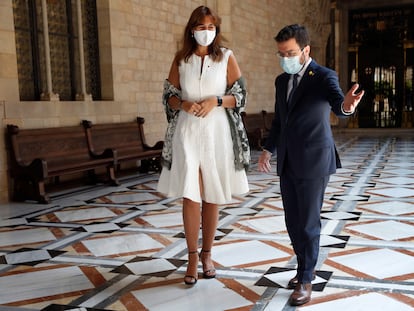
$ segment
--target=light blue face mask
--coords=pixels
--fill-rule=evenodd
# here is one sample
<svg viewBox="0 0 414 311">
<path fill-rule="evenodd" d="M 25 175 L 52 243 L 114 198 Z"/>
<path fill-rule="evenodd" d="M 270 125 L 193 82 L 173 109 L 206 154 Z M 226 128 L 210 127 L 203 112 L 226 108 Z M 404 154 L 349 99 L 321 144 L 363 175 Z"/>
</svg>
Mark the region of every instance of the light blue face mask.
<svg viewBox="0 0 414 311">
<path fill-rule="evenodd" d="M 303 67 L 304 64 L 302 64 L 300 63 L 300 59 L 301 55 L 296 55 L 298 56 L 290 57 L 281 57 L 280 60 L 280 65 L 285 72 L 289 74 L 295 74 L 299 72 Z"/>
</svg>

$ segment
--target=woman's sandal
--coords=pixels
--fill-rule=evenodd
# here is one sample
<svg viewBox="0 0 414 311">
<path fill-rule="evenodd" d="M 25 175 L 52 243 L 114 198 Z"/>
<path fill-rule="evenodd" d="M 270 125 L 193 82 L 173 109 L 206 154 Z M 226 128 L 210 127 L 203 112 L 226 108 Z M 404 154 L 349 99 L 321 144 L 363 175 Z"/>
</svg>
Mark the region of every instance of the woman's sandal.
<svg viewBox="0 0 414 311">
<path fill-rule="evenodd" d="M 189 263 L 190 261 L 188 257 L 187 271 L 186 273 L 187 273 L 184 278 L 184 282 L 186 285 L 190 285 L 192 286 L 196 284 L 197 282 L 197 275 L 198 277 L 197 268 L 195 274 L 196 275 L 190 275 L 188 271 L 189 267 L 190 267 Z M 187 253 L 189 258 L 192 254 L 193 255 L 197 254 L 198 257 L 198 253 L 197 251 L 192 251 Z M 195 261 L 198 265 L 198 261 L 199 260 Z"/>
<path fill-rule="evenodd" d="M 206 270 L 206 265 L 204 261 L 203 262 L 203 258 L 202 254 L 205 253 L 209 253 L 212 251 L 210 250 L 204 250 L 202 249 L 200 253 L 200 258 L 202 262 L 203 270 L 203 278 L 210 279 L 215 278 L 216 276 L 216 271 L 213 265 L 213 268 L 207 269 Z"/>
</svg>

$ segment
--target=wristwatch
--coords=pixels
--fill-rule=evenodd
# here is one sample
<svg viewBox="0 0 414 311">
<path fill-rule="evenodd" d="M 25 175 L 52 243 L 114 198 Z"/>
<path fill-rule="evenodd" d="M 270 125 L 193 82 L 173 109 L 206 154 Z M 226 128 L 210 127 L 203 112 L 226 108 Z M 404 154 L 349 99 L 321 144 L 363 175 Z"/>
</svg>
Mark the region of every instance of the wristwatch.
<svg viewBox="0 0 414 311">
<path fill-rule="evenodd" d="M 223 102 L 222 97 L 221 96 L 217 96 L 217 105 L 218 107 L 222 106 Z"/>
</svg>

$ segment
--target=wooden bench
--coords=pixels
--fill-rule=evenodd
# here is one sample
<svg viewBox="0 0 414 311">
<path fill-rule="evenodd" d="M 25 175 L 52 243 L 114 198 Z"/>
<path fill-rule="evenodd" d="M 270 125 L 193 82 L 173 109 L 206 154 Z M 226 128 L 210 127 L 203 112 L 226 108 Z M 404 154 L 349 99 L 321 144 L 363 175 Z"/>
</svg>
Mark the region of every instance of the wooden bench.
<svg viewBox="0 0 414 311">
<path fill-rule="evenodd" d="M 271 128 L 272 122 L 274 118 L 275 113 L 273 112 L 267 112 L 266 110 L 262 110 L 262 113 L 261 111 L 263 118 L 265 132 L 266 138 L 268 134 Z"/>
<path fill-rule="evenodd" d="M 108 148 L 116 151 L 118 164 L 117 171 L 121 171 L 121 163 L 140 160 L 139 172 L 147 172 L 151 170 L 158 171 L 161 169 L 161 156 L 163 145 L 163 141 L 158 141 L 154 146 L 150 146 L 146 143 L 143 126 L 145 119 L 137 116 L 136 121 L 101 124 L 92 124 L 92 122 L 84 119 L 82 123 L 86 132 L 86 135 L 91 152 L 100 152 Z"/>
<path fill-rule="evenodd" d="M 244 112 L 241 113 L 242 119 L 248 136 L 250 147 L 257 150 L 262 150 L 263 145 L 268 136 L 274 116 L 274 113 L 269 113 L 263 109 L 260 113 L 252 113 L 248 114 Z"/>
<path fill-rule="evenodd" d="M 18 201 L 33 200 L 43 203 L 51 203 L 50 196 L 46 193 L 46 184 L 51 181 L 58 182 L 60 176 L 84 172 L 96 182 L 95 169 L 106 167 L 107 176 L 110 182 L 117 185 L 118 183 L 115 177 L 116 155 L 112 150 L 105 150 L 100 154 L 88 151 L 89 150 L 84 130 L 82 126 L 33 129 L 21 129 L 15 125 L 9 124 L 7 127 L 7 137 L 9 153 L 9 168 L 12 185 L 13 199 Z"/>
<path fill-rule="evenodd" d="M 251 148 L 257 150 L 261 150 L 263 141 L 265 136 L 265 129 L 263 117 L 263 113 L 251 113 L 247 114 L 246 112 L 242 112 L 241 114 L 244 125 L 248 136 L 249 142 Z"/>
</svg>

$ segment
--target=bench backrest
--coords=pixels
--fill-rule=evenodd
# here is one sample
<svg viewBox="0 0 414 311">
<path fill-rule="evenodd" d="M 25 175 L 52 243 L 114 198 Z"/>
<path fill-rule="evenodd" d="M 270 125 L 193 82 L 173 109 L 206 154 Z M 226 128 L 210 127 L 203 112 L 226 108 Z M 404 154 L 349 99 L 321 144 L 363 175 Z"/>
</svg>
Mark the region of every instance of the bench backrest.
<svg viewBox="0 0 414 311">
<path fill-rule="evenodd" d="M 99 124 L 94 124 L 87 120 L 83 120 L 82 123 L 85 129 L 87 135 L 91 150 L 98 153 L 108 148 L 116 150 L 129 149 L 133 149 L 140 152 L 145 150 L 145 140 L 142 125 L 144 122 L 144 118 L 137 118 L 137 121 L 115 123 Z"/>
<path fill-rule="evenodd" d="M 17 126 L 8 124 L 7 127 L 7 133 L 11 146 L 15 161 L 25 163 L 29 163 L 36 158 L 44 159 L 49 161 L 55 159 L 75 158 L 84 159 L 89 158 L 89 154 L 88 147 L 84 131 L 81 126 L 62 127 L 56 128 L 26 129 L 21 129 Z"/>
<path fill-rule="evenodd" d="M 255 113 L 247 114 L 246 112 L 242 112 L 241 114 L 244 125 L 246 129 L 246 131 L 253 131 L 258 129 L 263 130 L 264 128 L 264 121 L 263 114 L 261 113 Z"/>
<path fill-rule="evenodd" d="M 275 113 L 273 112 L 267 112 L 266 110 L 262 110 L 263 119 L 264 121 L 264 125 L 266 130 L 270 130 Z"/>
</svg>

